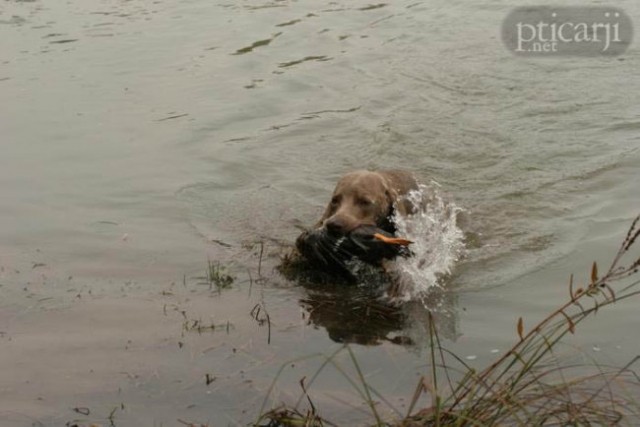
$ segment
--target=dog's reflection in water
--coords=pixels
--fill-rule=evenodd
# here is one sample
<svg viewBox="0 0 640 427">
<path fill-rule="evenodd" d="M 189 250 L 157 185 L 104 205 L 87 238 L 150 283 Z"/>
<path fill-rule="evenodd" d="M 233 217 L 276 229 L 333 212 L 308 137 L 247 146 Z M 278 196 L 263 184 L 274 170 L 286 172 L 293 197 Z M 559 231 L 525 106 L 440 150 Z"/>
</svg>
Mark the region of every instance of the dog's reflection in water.
<svg viewBox="0 0 640 427">
<path fill-rule="evenodd" d="M 414 342 L 410 338 L 402 334 L 405 324 L 405 315 L 400 307 L 389 305 L 354 287 L 342 289 L 308 291 L 308 296 L 299 301 L 308 313 L 308 322 L 325 328 L 331 340 L 341 343 L 355 343 L 365 345 L 377 345 L 385 341 L 398 344 L 409 345 Z"/>
<path fill-rule="evenodd" d="M 307 296 L 299 301 L 306 312 L 308 323 L 325 328 L 331 340 L 341 343 L 354 343 L 364 345 L 375 345 L 390 343 L 406 346 L 422 346 L 428 342 L 431 321 L 440 338 L 455 340 L 457 336 L 457 318 L 455 310 L 456 300 L 454 294 L 440 290 L 435 290 L 422 301 L 411 301 L 401 305 L 389 303 L 382 298 L 380 292 L 373 291 L 371 287 L 335 285 L 330 287 L 325 284 L 320 287 L 307 287 Z M 438 307 L 437 310 L 429 310 L 429 306 Z"/>
</svg>

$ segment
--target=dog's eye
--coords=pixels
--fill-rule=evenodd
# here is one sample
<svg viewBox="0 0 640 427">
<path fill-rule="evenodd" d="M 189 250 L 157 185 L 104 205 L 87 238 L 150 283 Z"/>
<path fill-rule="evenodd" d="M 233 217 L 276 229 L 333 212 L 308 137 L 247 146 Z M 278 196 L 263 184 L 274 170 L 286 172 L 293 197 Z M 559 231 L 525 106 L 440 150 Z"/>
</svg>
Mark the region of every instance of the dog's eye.
<svg viewBox="0 0 640 427">
<path fill-rule="evenodd" d="M 369 206 L 373 205 L 373 203 L 371 200 L 364 198 L 358 198 L 356 201 L 358 205 L 366 207 Z"/>
<path fill-rule="evenodd" d="M 335 206 L 339 204 L 340 202 L 340 197 L 338 196 L 334 196 L 331 200 L 331 205 Z"/>
</svg>

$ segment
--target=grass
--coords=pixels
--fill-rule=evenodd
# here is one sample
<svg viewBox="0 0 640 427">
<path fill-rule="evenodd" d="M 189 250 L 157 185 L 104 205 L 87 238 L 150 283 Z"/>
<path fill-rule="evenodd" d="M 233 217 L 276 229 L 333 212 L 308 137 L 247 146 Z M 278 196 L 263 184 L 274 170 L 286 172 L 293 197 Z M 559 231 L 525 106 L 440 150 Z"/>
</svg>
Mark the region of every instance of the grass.
<svg viewBox="0 0 640 427">
<path fill-rule="evenodd" d="M 640 379 L 632 369 L 640 355 L 622 367 L 601 366 L 595 362 L 590 366 L 578 365 L 564 366 L 556 359 L 555 350 L 565 337 L 576 332 L 576 328 L 582 321 L 616 302 L 639 295 L 637 274 L 640 267 L 640 258 L 630 254 L 640 234 L 640 215 L 633 222 L 609 268 L 601 275 L 597 263 L 593 263 L 588 282 L 581 285 L 574 283 L 573 274 L 568 280 L 566 300 L 535 325 L 527 328 L 523 318 L 518 319 L 513 328 L 518 340 L 491 364 L 479 372 L 466 364 L 464 360 L 444 347 L 435 329 L 434 322 L 430 322 L 430 368 L 418 382 L 406 413 L 391 420 L 383 420 L 377 408 L 384 399 L 367 384 L 356 359 L 347 345 L 338 351 L 348 351 L 357 373 L 352 379 L 333 360 L 337 353 L 329 356 L 307 384 L 301 383 L 303 394 L 293 407 L 282 406 L 265 412 L 264 406 L 254 426 L 279 427 L 307 426 L 311 427 L 336 425 L 323 418 L 316 409 L 308 392 L 314 380 L 327 365 L 331 364 L 345 376 L 369 408 L 374 425 L 400 427 L 450 426 L 541 425 L 634 425 L 640 418 L 640 405 L 636 400 L 640 393 Z M 431 403 L 425 407 L 418 406 L 425 398 Z M 308 410 L 299 409 L 303 400 L 307 402 Z"/>
<path fill-rule="evenodd" d="M 227 273 L 225 267 L 220 264 L 219 262 L 215 263 L 209 260 L 208 259 L 207 265 L 207 269 L 205 273 L 205 277 L 206 281 L 210 288 L 215 287 L 219 291 L 230 288 L 233 285 L 235 278 Z"/>
</svg>

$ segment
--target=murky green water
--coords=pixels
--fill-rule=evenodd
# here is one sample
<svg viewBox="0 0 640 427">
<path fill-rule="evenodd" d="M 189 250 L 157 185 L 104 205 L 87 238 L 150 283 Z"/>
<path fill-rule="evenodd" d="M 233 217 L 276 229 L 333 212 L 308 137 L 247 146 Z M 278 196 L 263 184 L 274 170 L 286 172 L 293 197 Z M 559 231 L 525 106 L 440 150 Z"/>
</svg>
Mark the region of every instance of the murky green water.
<svg viewBox="0 0 640 427">
<path fill-rule="evenodd" d="M 437 321 L 451 348 L 480 368 L 515 339 L 515 320 L 521 315 L 529 325 L 565 298 L 567 276 L 573 271 L 584 279 L 594 258 L 606 264 L 640 206 L 637 195 L 640 172 L 640 57 L 634 45 L 620 58 L 527 59 L 510 56 L 500 40 L 500 23 L 514 5 L 501 1 L 398 1 L 391 3 L 313 2 L 91 0 L 59 3 L 10 0 L 0 4 L 0 267 L 0 419 L 5 426 L 60 425 L 75 418 L 103 423 L 113 411 L 116 425 L 177 425 L 179 420 L 219 425 L 247 423 L 255 417 L 280 366 L 290 360 L 267 404 L 296 401 L 301 377 L 311 377 L 323 359 L 298 359 L 318 353 L 330 356 L 344 341 L 374 344 L 352 346 L 369 381 L 401 412 L 428 360 L 422 350 L 425 312 L 417 307 L 366 317 L 349 294 L 308 290 L 287 281 L 273 271 L 284 245 L 317 219 L 337 178 L 350 169 L 392 167 L 409 169 L 437 182 L 468 213 L 481 241 L 460 264 Z M 632 302 L 618 306 L 585 325 L 573 342 L 588 355 L 623 364 L 640 349 L 628 336 L 636 325 Z M 365 406 L 338 371 L 327 369 L 313 387 L 316 404 L 343 424 L 367 419 Z M 228 265 L 236 280 L 232 289 L 220 292 L 200 283 L 208 259 Z M 637 22 L 640 8 L 631 0 L 617 3 Z M 348 369 L 348 354 L 336 359 Z"/>
</svg>

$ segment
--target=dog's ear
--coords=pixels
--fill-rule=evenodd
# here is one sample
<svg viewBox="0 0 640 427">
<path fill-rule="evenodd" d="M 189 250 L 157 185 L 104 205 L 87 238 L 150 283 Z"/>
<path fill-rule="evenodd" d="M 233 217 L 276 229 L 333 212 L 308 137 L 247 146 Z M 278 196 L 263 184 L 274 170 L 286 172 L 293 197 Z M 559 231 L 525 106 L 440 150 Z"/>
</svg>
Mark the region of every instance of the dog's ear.
<svg viewBox="0 0 640 427">
<path fill-rule="evenodd" d="M 341 184 L 339 182 L 334 189 L 330 200 L 325 209 L 323 214 L 319 220 L 316 224 L 314 228 L 317 228 L 322 227 L 325 221 L 326 220 L 333 215 L 335 210 L 336 210 L 336 206 L 333 202 L 334 199 L 338 190 L 338 186 Z"/>
<path fill-rule="evenodd" d="M 329 218 L 332 214 L 333 208 L 330 203 L 329 203 L 320 219 L 319 220 L 316 224 L 314 228 L 318 228 L 323 226 L 325 220 Z"/>
<path fill-rule="evenodd" d="M 378 227 L 386 231 L 391 233 L 395 233 L 396 229 L 395 225 L 392 220 L 398 209 L 401 215 L 403 208 L 398 206 L 397 201 L 397 195 L 395 191 L 391 188 L 387 186 L 385 189 L 385 201 L 386 205 L 383 210 L 382 217 L 379 222 Z"/>
<path fill-rule="evenodd" d="M 387 170 L 379 172 L 385 181 L 385 186 L 395 205 L 398 214 L 404 216 L 414 214 L 417 210 L 415 206 L 407 197 L 410 192 L 414 190 L 418 190 L 419 186 L 414 175 L 408 172 L 393 170 Z"/>
<path fill-rule="evenodd" d="M 394 215 L 407 216 L 416 213 L 416 208 L 412 202 L 408 199 L 406 194 L 399 194 L 392 186 L 387 186 L 385 190 L 385 196 L 387 203 L 387 207 L 385 217 L 381 224 L 381 228 L 392 233 L 396 231 L 396 228 L 392 220 Z"/>
</svg>

